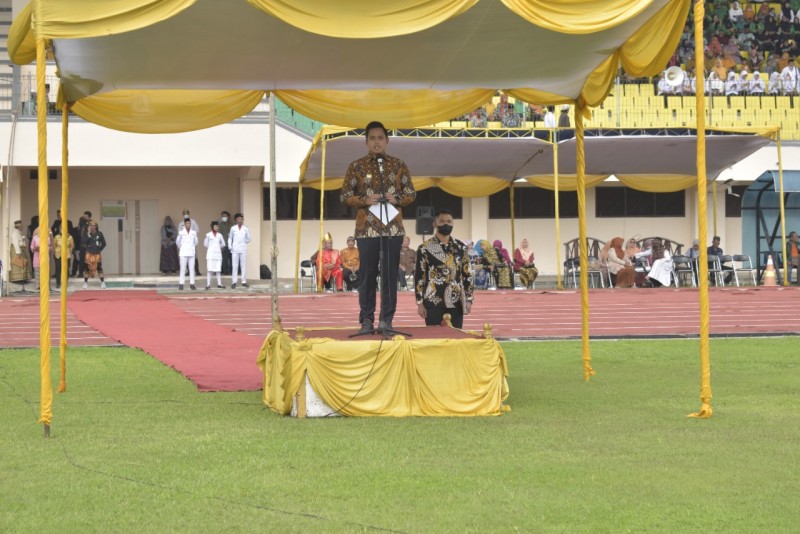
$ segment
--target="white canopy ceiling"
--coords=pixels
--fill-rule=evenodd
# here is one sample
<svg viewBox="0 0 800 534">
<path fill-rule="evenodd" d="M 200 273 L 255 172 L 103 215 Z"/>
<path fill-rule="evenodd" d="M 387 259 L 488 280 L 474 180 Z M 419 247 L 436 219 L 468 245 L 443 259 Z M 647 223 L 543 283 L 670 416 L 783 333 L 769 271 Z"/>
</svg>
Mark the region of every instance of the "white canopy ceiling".
<svg viewBox="0 0 800 534">
<path fill-rule="evenodd" d="M 655 0 L 634 18 L 609 29 L 582 35 L 555 32 L 530 24 L 498 1 L 481 1 L 460 15 L 421 32 L 394 37 L 366 39 L 340 39 L 306 32 L 256 9 L 242 0 L 198 0 L 194 5 L 166 21 L 136 30 L 105 37 L 54 40 L 55 55 L 67 98 L 71 101 L 90 94 L 122 89 L 336 89 L 359 90 L 380 88 L 399 89 L 535 88 L 539 90 L 574 98 L 578 96 L 589 74 L 670 0 Z"/>
<path fill-rule="evenodd" d="M 489 176 L 510 180 L 531 176 L 552 175 L 554 151 L 551 144 L 535 138 L 509 138 L 413 137 L 391 136 L 387 152 L 406 161 L 413 176 L 447 177 L 470 176 Z M 637 175 L 652 175 L 655 180 L 660 175 L 696 175 L 696 136 L 633 136 L 585 137 L 586 173 L 600 175 L 624 174 Z M 755 135 L 709 135 L 706 139 L 707 174 L 710 180 L 714 179 L 726 168 L 771 142 L 769 139 Z M 367 153 L 364 136 L 348 135 L 327 140 L 325 173 L 327 178 L 344 177 L 349 163 Z M 575 158 L 575 139 L 559 142 L 559 172 L 566 175 L 576 173 Z M 309 152 L 306 171 L 300 181 L 315 181 L 321 177 L 321 151 L 318 145 Z"/>
</svg>

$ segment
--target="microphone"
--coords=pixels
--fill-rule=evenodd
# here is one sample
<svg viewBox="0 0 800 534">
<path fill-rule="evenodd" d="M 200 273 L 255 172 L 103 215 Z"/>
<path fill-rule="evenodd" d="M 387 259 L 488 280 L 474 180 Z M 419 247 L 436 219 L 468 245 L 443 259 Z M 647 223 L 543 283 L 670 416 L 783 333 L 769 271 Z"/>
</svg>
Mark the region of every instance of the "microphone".
<svg viewBox="0 0 800 534">
<path fill-rule="evenodd" d="M 382 177 L 383 173 L 383 161 L 384 159 L 382 155 L 378 155 L 376 158 L 378 165 L 379 171 L 379 173 Z"/>
</svg>

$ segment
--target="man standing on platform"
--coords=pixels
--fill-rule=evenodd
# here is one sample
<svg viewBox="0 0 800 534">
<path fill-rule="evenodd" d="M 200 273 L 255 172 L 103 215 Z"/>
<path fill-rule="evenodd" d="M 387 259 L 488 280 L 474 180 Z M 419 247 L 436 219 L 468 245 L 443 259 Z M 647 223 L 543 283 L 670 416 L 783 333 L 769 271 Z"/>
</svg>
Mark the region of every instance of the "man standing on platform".
<svg viewBox="0 0 800 534">
<path fill-rule="evenodd" d="M 473 298 L 473 281 L 467 249 L 463 242 L 451 237 L 453 226 L 453 217 L 450 211 L 442 209 L 436 213 L 434 220 L 434 235 L 418 247 L 415 271 L 415 289 L 419 315 L 425 319 L 426 326 L 441 325 L 445 313 L 450 313 L 452 325 L 457 328 L 462 328 L 464 315 L 470 314 Z"/>
<path fill-rule="evenodd" d="M 373 332 L 376 303 L 377 280 L 382 247 L 386 255 L 385 262 L 386 272 L 381 275 L 381 307 L 378 331 L 391 331 L 397 302 L 397 278 L 399 266 L 399 253 L 405 233 L 401 213 L 385 218 L 384 214 L 392 214 L 415 200 L 416 194 L 408 169 L 402 160 L 384 154 L 389 141 L 387 129 L 380 122 L 374 121 L 367 125 L 365 134 L 368 151 L 367 155 L 351 163 L 346 174 L 340 199 L 347 205 L 357 209 L 355 236 L 360 257 L 359 286 L 360 321 L 362 334 Z"/>
</svg>

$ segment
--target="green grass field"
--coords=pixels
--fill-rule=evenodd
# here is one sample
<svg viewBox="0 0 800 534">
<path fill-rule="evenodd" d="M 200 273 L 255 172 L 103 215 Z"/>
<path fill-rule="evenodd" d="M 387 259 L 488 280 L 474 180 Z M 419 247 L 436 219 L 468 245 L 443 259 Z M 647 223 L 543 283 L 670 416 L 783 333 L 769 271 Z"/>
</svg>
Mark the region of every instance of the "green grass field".
<svg viewBox="0 0 800 534">
<path fill-rule="evenodd" d="M 579 341 L 504 344 L 510 365 L 511 412 L 500 417 L 423 419 L 345 418 L 298 420 L 277 416 L 261 404 L 260 393 L 198 393 L 190 382 L 142 352 L 128 349 L 87 348 L 70 350 L 68 393 L 55 396 L 52 437 L 46 441 L 38 424 L 38 350 L 0 350 L 0 532 L 176 531 L 349 532 L 380 530 L 406 532 L 787 532 L 800 530 L 800 407 L 797 338 L 711 340 L 714 418 L 704 421 L 685 417 L 699 408 L 699 361 L 697 340 L 606 341 L 591 344 L 596 375 L 589 384 L 582 380 Z"/>
</svg>

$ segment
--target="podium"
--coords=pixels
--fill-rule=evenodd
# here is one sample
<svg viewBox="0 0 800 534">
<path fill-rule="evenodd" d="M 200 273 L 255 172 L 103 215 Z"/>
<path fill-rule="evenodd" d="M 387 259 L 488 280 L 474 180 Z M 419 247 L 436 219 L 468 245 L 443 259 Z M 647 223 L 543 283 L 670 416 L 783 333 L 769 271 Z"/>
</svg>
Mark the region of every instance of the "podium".
<svg viewBox="0 0 800 534">
<path fill-rule="evenodd" d="M 482 333 L 469 332 L 446 326 L 405 328 L 414 336 L 409 340 L 400 335 L 384 340 L 378 337 L 347 340 L 355 328 L 275 329 L 266 337 L 259 354 L 258 364 L 264 375 L 263 402 L 278 414 L 300 417 L 355 416 L 475 416 L 498 415 L 511 409 L 502 402 L 508 398 L 508 367 L 503 349 L 491 335 L 491 328 L 487 323 Z"/>
</svg>

